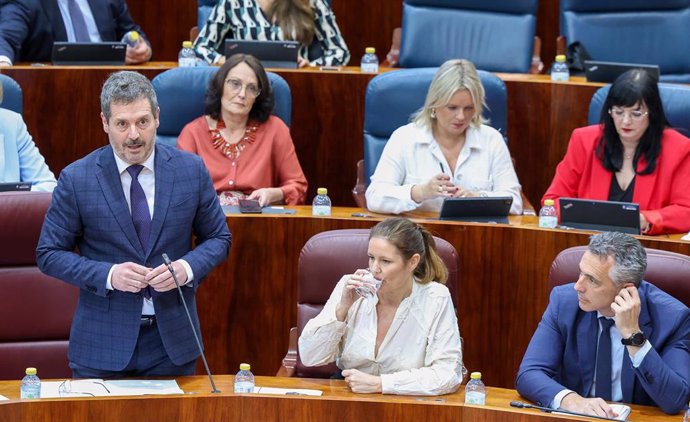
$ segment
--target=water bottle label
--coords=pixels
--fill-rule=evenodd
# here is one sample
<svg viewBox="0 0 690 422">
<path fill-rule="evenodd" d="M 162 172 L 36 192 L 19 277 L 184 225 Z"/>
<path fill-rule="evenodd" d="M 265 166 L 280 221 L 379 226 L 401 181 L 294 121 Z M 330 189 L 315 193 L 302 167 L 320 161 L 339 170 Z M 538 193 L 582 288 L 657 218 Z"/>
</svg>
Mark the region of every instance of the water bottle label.
<svg viewBox="0 0 690 422">
<path fill-rule="evenodd" d="M 551 75 L 551 80 L 554 81 L 568 81 L 569 79 L 569 73 L 565 72 L 552 72 Z"/>
<path fill-rule="evenodd" d="M 554 228 L 558 225 L 558 220 L 556 216 L 540 216 L 539 219 L 539 227 L 542 228 Z"/>
<path fill-rule="evenodd" d="M 250 382 L 242 381 L 240 382 L 236 382 L 234 385 L 234 392 L 237 393 L 252 393 L 254 390 L 254 384 Z"/>
<path fill-rule="evenodd" d="M 485 394 L 481 392 L 472 391 L 470 392 L 466 392 L 465 399 L 465 404 L 481 405 L 485 405 L 485 400 L 486 398 Z"/>
<path fill-rule="evenodd" d="M 196 65 L 196 58 L 179 58 L 178 62 L 178 66 L 181 67 L 195 67 Z"/>
<path fill-rule="evenodd" d="M 319 216 L 330 216 L 331 214 L 331 207 L 327 206 L 324 206 L 316 205 L 312 207 L 312 215 Z"/>
<path fill-rule="evenodd" d="M 40 386 L 36 386 L 38 387 L 22 387 L 20 391 L 20 398 L 23 399 L 35 399 L 40 398 Z"/>
<path fill-rule="evenodd" d="M 361 72 L 366 73 L 378 73 L 378 64 L 376 63 L 362 63 L 361 66 Z"/>
</svg>

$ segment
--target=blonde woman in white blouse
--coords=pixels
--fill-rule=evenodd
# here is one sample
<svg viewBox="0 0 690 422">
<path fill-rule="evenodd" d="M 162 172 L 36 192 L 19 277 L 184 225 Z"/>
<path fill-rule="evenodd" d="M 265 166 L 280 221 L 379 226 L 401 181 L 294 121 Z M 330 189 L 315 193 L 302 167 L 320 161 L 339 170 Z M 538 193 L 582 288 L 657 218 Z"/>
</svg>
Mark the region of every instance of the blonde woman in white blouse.
<svg viewBox="0 0 690 422">
<path fill-rule="evenodd" d="M 482 115 L 485 104 L 485 92 L 475 66 L 464 58 L 446 61 L 439 69 L 432 80 L 423 106 L 413 117 L 412 122 L 395 130 L 386 144 L 366 192 L 367 207 L 370 211 L 397 214 L 414 210 L 425 211 L 439 211 L 444 198 L 451 197 L 509 196 L 513 199 L 510 214 L 521 214 L 523 209 L 519 182 L 513 166 L 509 151 L 501 134 L 495 129 L 487 125 Z"/>
<path fill-rule="evenodd" d="M 355 289 L 363 285 L 362 271 L 341 278 L 320 314 L 308 322 L 299 338 L 299 349 L 301 362 L 308 366 L 322 365 L 335 361 L 353 392 L 419 395 L 440 395 L 456 391 L 461 383 L 463 370 L 460 334 L 450 293 L 444 285 L 448 275 L 447 269 L 437 253 L 433 236 L 424 228 L 405 218 L 388 218 L 371 229 L 368 247 L 369 269 L 382 284 L 377 294 L 369 298 L 360 297 Z"/>
</svg>

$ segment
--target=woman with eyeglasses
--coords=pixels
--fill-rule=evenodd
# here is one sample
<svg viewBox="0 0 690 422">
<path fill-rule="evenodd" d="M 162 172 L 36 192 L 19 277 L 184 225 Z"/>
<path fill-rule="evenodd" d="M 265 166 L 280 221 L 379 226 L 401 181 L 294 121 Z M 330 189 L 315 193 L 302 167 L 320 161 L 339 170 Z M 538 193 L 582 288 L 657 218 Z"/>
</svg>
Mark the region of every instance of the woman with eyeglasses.
<svg viewBox="0 0 690 422">
<path fill-rule="evenodd" d="M 276 204 L 296 205 L 304 203 L 307 187 L 307 182 L 298 160 L 288 127 L 281 119 L 271 114 L 274 104 L 273 94 L 267 74 L 258 60 L 251 55 L 237 54 L 230 57 L 211 80 L 206 94 L 205 105 L 205 114 L 186 125 L 178 138 L 178 148 L 200 155 L 208 168 L 215 188 L 223 205 L 237 205 L 240 198 L 258 200 L 261 206 Z"/>
<path fill-rule="evenodd" d="M 600 124 L 576 129 L 571 137 L 566 155 L 558 166 L 553 181 L 541 200 L 566 197 L 638 203 L 640 207 L 640 229 L 645 234 L 680 233 L 690 231 L 690 190 L 687 185 L 690 178 L 690 139 L 670 128 L 664 113 L 657 83 L 654 77 L 642 69 L 632 69 L 619 76 L 611 87 L 602 109 Z"/>
</svg>

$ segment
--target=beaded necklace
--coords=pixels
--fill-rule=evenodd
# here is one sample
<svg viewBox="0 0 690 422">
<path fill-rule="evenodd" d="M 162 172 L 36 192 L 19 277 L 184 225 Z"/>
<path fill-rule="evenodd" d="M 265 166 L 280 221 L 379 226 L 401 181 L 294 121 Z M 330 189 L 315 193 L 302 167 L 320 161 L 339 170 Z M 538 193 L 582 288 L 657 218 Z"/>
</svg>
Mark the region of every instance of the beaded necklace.
<svg viewBox="0 0 690 422">
<path fill-rule="evenodd" d="M 249 145 L 255 142 L 256 134 L 259 124 L 254 121 L 248 121 L 245 130 L 243 137 L 236 143 L 230 143 L 224 138 L 220 132 L 220 130 L 227 127 L 222 119 L 218 119 L 215 129 L 209 129 L 211 136 L 211 141 L 213 144 L 214 148 L 219 149 L 221 153 L 233 161 L 237 159 L 244 148 Z"/>
</svg>

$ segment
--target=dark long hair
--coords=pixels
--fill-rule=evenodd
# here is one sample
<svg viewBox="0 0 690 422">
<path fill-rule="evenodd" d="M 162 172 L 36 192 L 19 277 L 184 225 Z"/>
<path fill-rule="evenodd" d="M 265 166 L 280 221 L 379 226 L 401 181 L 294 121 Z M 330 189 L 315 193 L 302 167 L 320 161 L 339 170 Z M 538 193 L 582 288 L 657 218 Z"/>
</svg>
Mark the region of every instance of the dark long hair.
<svg viewBox="0 0 690 422">
<path fill-rule="evenodd" d="M 414 271 L 414 275 L 421 284 L 425 284 L 431 281 L 436 281 L 445 285 L 448 277 L 448 271 L 445 264 L 438 254 L 434 238 L 425 228 L 403 217 L 391 217 L 379 223 L 371 229 L 369 239 L 376 237 L 384 239 L 393 244 L 407 262 L 417 252 L 420 256 L 420 260 Z"/>
<path fill-rule="evenodd" d="M 600 121 L 603 126 L 603 134 L 598 143 L 596 150 L 596 155 L 606 169 L 613 172 L 618 172 L 622 168 L 624 148 L 615 127 L 610 111 L 612 107 L 631 107 L 639 103 L 644 103 L 648 109 L 649 126 L 640 139 L 633 160 L 633 167 L 637 174 L 651 174 L 655 169 L 661 149 L 661 139 L 664 128 L 669 125 L 663 109 L 656 78 L 643 69 L 631 69 L 618 77 L 612 85 L 602 108 Z M 637 164 L 643 156 L 647 163 L 645 168 L 638 171 Z"/>
<path fill-rule="evenodd" d="M 241 54 L 236 54 L 229 57 L 216 73 L 209 83 L 206 94 L 205 101 L 205 114 L 210 115 L 213 119 L 218 120 L 221 116 L 221 101 L 225 85 L 225 80 L 230 70 L 241 63 L 245 63 L 255 72 L 260 90 L 260 94 L 256 98 L 249 114 L 249 119 L 263 123 L 268 119 L 274 107 L 274 97 L 268 77 L 263 67 L 257 58 L 251 55 Z"/>
</svg>

